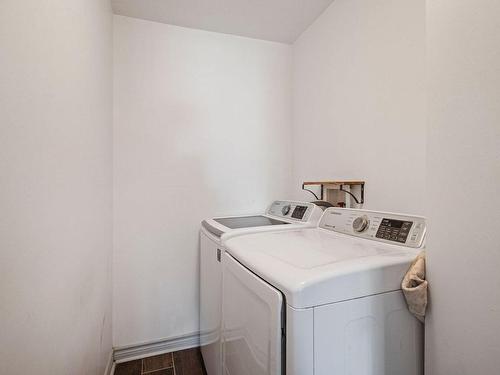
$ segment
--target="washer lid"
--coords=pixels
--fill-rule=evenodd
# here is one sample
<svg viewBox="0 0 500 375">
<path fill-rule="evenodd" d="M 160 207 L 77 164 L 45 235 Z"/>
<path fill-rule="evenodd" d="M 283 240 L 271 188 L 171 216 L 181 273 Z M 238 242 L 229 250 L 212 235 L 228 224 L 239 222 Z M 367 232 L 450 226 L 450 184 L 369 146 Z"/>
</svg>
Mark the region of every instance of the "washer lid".
<svg viewBox="0 0 500 375">
<path fill-rule="evenodd" d="M 267 216 L 261 215 L 255 215 L 251 216 L 228 217 L 216 218 L 212 219 L 230 229 L 248 228 L 272 225 L 285 225 L 291 223 L 271 218 Z"/>
<path fill-rule="evenodd" d="M 283 292 L 289 305 L 296 308 L 304 308 L 342 301 L 400 289 L 401 281 L 411 262 L 420 250 L 363 239 L 318 228 L 283 232 L 260 233 L 229 239 L 226 244 L 227 251 L 241 263 L 263 279 Z"/>
</svg>

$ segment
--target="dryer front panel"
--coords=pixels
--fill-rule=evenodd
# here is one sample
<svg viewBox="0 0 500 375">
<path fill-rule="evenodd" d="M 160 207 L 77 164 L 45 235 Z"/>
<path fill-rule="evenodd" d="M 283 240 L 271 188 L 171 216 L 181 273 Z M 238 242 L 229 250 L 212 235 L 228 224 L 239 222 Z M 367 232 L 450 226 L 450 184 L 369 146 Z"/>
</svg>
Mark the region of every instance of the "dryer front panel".
<svg viewBox="0 0 500 375">
<path fill-rule="evenodd" d="M 423 375 L 423 325 L 409 313 L 401 290 L 322 306 L 314 308 L 314 375 L 402 375 Z"/>
<path fill-rule="evenodd" d="M 282 344 L 284 328 L 282 322 L 283 297 L 280 292 L 256 276 L 238 262 L 229 254 L 225 252 L 223 262 L 223 353 L 223 360 L 224 374 L 229 375 L 280 375 L 282 370 Z"/>
</svg>

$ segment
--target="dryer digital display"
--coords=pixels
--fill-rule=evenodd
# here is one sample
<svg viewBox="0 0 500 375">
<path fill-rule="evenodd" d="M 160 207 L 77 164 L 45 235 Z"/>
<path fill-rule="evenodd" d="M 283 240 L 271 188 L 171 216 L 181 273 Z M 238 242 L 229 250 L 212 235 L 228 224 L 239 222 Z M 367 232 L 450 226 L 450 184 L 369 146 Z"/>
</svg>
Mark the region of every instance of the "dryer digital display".
<svg viewBox="0 0 500 375">
<path fill-rule="evenodd" d="M 409 221 L 404 221 L 392 219 L 383 218 L 381 223 L 376 234 L 377 238 L 404 243 L 406 242 L 409 233 L 412 226 L 413 222 Z"/>
</svg>

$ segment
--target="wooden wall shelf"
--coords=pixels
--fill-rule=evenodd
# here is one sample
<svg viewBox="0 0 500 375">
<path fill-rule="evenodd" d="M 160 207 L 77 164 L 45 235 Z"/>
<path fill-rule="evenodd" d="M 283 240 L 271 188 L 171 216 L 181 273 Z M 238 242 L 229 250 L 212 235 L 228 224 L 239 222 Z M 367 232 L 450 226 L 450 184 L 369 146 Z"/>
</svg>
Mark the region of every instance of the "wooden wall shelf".
<svg viewBox="0 0 500 375">
<path fill-rule="evenodd" d="M 303 182 L 303 185 L 307 186 L 308 185 L 337 185 L 335 186 L 344 185 L 364 185 L 366 181 L 356 180 L 331 180 L 333 181 L 327 180 L 329 181 L 311 181 Z"/>
</svg>

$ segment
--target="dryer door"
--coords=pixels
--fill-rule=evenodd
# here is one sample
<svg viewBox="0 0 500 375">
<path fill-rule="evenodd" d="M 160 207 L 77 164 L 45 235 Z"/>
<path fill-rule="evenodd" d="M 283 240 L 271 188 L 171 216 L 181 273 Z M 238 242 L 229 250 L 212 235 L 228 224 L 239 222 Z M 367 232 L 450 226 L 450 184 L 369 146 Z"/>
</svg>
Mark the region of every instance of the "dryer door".
<svg viewBox="0 0 500 375">
<path fill-rule="evenodd" d="M 225 252 L 223 263 L 224 270 L 223 275 L 223 359 L 224 374 L 229 375 L 280 375 L 282 371 L 284 334 L 283 303 L 283 298 L 280 292 L 245 268 L 230 255 Z"/>
</svg>

